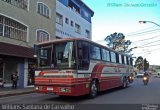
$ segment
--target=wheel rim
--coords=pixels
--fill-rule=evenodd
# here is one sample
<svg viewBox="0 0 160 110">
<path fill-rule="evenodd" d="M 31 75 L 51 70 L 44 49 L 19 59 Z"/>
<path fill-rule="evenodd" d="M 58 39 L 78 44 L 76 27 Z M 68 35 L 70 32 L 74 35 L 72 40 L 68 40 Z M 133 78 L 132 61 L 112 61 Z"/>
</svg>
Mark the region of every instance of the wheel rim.
<svg viewBox="0 0 160 110">
<path fill-rule="evenodd" d="M 124 78 L 123 83 L 123 88 L 126 88 L 126 84 L 127 86 L 126 81 Z"/>
<path fill-rule="evenodd" d="M 92 96 L 96 96 L 97 94 L 97 90 L 98 90 L 95 82 L 94 81 L 91 87 L 91 92 Z"/>
</svg>

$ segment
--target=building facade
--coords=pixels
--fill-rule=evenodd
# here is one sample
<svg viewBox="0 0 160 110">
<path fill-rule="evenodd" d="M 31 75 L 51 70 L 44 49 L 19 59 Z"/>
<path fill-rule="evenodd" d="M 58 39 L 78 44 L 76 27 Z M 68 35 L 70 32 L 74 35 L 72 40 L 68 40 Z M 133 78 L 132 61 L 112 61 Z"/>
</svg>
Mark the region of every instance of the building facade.
<svg viewBox="0 0 160 110">
<path fill-rule="evenodd" d="M 91 40 L 92 38 L 92 25 L 91 18 L 93 17 L 94 13 L 82 0 L 57 0 L 56 3 L 56 37 L 58 38 L 75 37 L 81 37 L 86 38 Z"/>
<path fill-rule="evenodd" d="M 150 70 L 152 74 L 155 74 L 160 73 L 160 65 L 149 65 L 149 72 Z"/>
<path fill-rule="evenodd" d="M 18 72 L 19 78 L 18 84 L 20 88 L 22 88 L 34 83 L 34 76 L 35 60 L 33 57 L 33 47 L 35 43 L 52 40 L 55 39 L 55 34 L 56 28 L 55 24 L 56 20 L 56 1 L 54 0 L 1 0 L 0 3 L 0 78 L 2 78 L 6 83 L 6 85 L 11 83 L 11 79 L 10 77 L 12 72 Z"/>
<path fill-rule="evenodd" d="M 11 86 L 11 79 L 10 77 L 12 73 L 17 71 L 19 76 L 18 87 L 23 88 L 34 84 L 34 70 L 36 66 L 36 60 L 33 58 L 34 50 L 33 48 L 35 43 L 42 42 L 53 40 L 57 38 L 80 37 L 86 38 L 92 40 L 92 24 L 91 19 L 95 13 L 81 0 L 0 0 L 0 78 L 6 82 L 5 86 Z"/>
</svg>

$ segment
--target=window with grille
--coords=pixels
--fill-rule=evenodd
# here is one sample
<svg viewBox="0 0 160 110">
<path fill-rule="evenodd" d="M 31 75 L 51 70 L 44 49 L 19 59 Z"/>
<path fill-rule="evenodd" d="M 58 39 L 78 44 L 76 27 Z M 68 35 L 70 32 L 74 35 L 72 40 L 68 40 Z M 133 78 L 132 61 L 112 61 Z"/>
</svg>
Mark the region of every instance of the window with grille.
<svg viewBox="0 0 160 110">
<path fill-rule="evenodd" d="M 22 9 L 27 10 L 28 10 L 28 0 L 1 0 L 15 6 Z"/>
<path fill-rule="evenodd" d="M 49 41 L 49 35 L 46 31 L 42 30 L 37 30 L 37 40 L 38 42 L 42 42 Z"/>
<path fill-rule="evenodd" d="M 27 26 L 24 25 L 10 18 L 0 15 L 0 36 L 6 37 L 19 40 L 23 41 L 27 41 Z"/>
<path fill-rule="evenodd" d="M 43 3 L 38 3 L 38 8 L 37 12 L 42 15 L 48 18 L 50 17 L 50 11 L 48 6 Z"/>
</svg>

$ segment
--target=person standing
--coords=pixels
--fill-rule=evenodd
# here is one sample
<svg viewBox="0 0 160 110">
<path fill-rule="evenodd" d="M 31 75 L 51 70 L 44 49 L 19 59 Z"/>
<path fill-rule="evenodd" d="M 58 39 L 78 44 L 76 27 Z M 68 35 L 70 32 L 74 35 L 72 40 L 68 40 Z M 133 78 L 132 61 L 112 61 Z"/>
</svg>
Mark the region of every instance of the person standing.
<svg viewBox="0 0 160 110">
<path fill-rule="evenodd" d="M 17 88 L 18 76 L 18 72 L 14 72 L 16 73 L 12 73 L 11 76 L 12 84 L 12 88 L 15 89 Z"/>
</svg>

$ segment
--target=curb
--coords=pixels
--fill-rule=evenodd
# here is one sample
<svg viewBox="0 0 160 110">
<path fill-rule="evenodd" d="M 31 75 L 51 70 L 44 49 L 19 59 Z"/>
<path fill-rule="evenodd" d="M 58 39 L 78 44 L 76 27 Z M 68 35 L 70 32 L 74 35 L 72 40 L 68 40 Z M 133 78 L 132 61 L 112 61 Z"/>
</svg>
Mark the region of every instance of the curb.
<svg viewBox="0 0 160 110">
<path fill-rule="evenodd" d="M 24 92 L 20 92 L 12 93 L 4 94 L 0 95 L 0 99 L 2 97 L 14 96 L 18 95 L 27 94 L 34 93 L 36 91 L 28 91 Z"/>
</svg>

